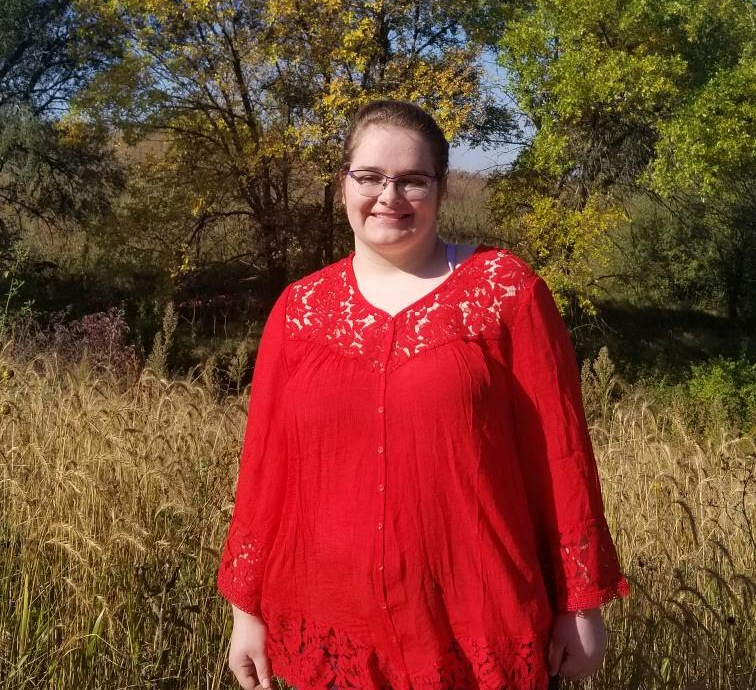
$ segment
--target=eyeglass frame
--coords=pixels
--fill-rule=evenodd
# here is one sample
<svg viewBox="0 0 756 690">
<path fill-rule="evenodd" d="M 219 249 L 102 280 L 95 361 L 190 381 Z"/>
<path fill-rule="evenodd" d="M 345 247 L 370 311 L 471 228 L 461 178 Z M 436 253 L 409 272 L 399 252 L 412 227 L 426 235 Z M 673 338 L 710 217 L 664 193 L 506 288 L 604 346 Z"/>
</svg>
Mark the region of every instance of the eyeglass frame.
<svg viewBox="0 0 756 690">
<path fill-rule="evenodd" d="M 385 191 L 389 183 L 393 182 L 397 188 L 397 193 L 406 198 L 405 194 L 399 190 L 397 181 L 403 178 L 413 176 L 420 176 L 429 178 L 431 182 L 437 181 L 441 176 L 435 174 L 431 175 L 426 173 L 407 173 L 396 176 L 392 176 L 386 175 L 375 170 L 365 169 L 357 169 L 353 170 L 347 170 L 343 173 L 352 179 L 357 185 L 357 190 L 360 195 L 366 198 L 377 198 Z M 361 183 L 355 178 L 353 173 L 363 172 L 381 176 L 384 180 L 381 191 L 374 195 L 365 194 L 360 191 Z M 424 196 L 417 199 L 418 201 L 427 197 L 430 190 L 430 186 Z"/>
</svg>

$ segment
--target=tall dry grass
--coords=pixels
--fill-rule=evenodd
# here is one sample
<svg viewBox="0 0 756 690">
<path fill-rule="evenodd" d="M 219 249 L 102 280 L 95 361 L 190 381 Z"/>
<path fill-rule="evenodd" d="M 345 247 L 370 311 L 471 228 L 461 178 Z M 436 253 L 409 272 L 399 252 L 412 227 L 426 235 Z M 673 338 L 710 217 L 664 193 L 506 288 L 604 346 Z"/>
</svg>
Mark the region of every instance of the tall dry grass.
<svg viewBox="0 0 756 690">
<path fill-rule="evenodd" d="M 194 690 L 234 687 L 224 663 L 230 619 L 213 586 L 219 551 L 230 514 L 246 399 L 221 397 L 211 388 L 190 379 L 168 382 L 146 371 L 128 387 L 86 367 L 63 371 L 48 357 L 17 368 L 9 361 L 0 364 L 0 689 L 177 688 Z M 634 595 L 629 601 L 613 604 L 608 612 L 612 648 L 604 671 L 586 685 L 592 689 L 659 688 L 738 690 L 756 687 L 755 567 L 756 450 L 752 437 L 696 439 L 671 410 L 654 411 L 640 394 L 613 404 L 606 385 L 588 387 L 589 407 L 595 414 L 594 434 L 608 516 Z"/>
<path fill-rule="evenodd" d="M 438 230 L 445 240 L 470 244 L 481 242 L 496 243 L 497 239 L 495 225 L 487 208 L 490 192 L 487 186 L 487 179 L 483 175 L 461 171 L 452 171 L 448 178 L 445 198 L 439 209 Z"/>
<path fill-rule="evenodd" d="M 722 433 L 718 438 L 697 439 L 672 410 L 654 410 L 643 396 L 637 393 L 611 408 L 610 414 L 592 428 L 609 523 L 634 594 L 630 600 L 610 606 L 608 620 L 613 644 L 604 670 L 590 685 L 594 688 L 678 688 L 688 690 L 744 690 L 756 687 L 756 462 L 756 445 L 752 437 L 734 438 Z"/>
<path fill-rule="evenodd" d="M 219 401 L 210 389 L 189 381 L 165 382 L 146 371 L 134 385 L 124 388 L 82 366 L 76 371 L 58 371 L 52 359 L 34 361 L 0 384 L 0 540 L 0 688 L 54 688 L 76 690 L 87 688 L 222 688 L 227 618 L 213 586 L 218 552 L 230 514 L 235 470 L 246 406 L 238 398 Z"/>
</svg>

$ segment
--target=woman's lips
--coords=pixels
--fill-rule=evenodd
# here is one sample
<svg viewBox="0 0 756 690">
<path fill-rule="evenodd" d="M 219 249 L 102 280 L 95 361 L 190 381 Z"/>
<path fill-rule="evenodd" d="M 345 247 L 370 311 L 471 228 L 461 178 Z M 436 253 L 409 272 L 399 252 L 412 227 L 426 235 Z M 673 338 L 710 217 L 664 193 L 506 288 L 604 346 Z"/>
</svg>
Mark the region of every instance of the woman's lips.
<svg viewBox="0 0 756 690">
<path fill-rule="evenodd" d="M 391 214 L 373 213 L 372 216 L 377 218 L 381 220 L 400 220 L 406 218 L 410 216 L 410 214 Z"/>
</svg>

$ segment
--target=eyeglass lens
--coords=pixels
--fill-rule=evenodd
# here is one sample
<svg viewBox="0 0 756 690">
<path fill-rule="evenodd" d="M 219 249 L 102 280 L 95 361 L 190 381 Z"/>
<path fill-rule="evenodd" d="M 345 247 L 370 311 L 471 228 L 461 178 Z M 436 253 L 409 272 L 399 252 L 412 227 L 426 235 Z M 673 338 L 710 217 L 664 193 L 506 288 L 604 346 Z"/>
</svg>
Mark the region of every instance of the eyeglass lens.
<svg viewBox="0 0 756 690">
<path fill-rule="evenodd" d="M 395 182 L 398 192 L 410 200 L 417 200 L 425 197 L 429 191 L 433 178 L 422 175 L 409 175 L 392 178 L 377 172 L 350 171 L 350 176 L 357 183 L 359 194 L 366 196 L 379 196 L 391 181 Z"/>
</svg>

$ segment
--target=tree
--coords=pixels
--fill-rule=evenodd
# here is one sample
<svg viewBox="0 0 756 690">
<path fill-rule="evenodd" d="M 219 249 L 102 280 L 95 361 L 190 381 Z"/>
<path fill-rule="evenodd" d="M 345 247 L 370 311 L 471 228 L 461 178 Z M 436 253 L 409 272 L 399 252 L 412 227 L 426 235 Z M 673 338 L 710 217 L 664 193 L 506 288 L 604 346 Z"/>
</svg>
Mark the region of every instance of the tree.
<svg viewBox="0 0 756 690">
<path fill-rule="evenodd" d="M 179 188 L 175 218 L 184 225 L 182 244 L 188 248 L 195 266 L 206 262 L 220 235 L 231 226 L 237 238 L 244 237 L 235 254 L 226 258 L 247 263 L 253 273 L 260 272 L 274 294 L 287 279 L 292 261 L 302 270 L 332 260 L 340 229 L 334 209 L 340 142 L 351 114 L 365 101 L 378 96 L 409 98 L 428 106 L 451 138 L 464 131 L 486 105 L 479 99 L 477 49 L 468 44 L 459 20 L 468 8 L 458 0 L 443 4 L 422 0 L 347 2 L 343 0 L 267 0 L 180 1 L 126 0 L 104 3 L 82 0 L 78 4 L 112 24 L 120 23 L 127 49 L 121 62 L 99 77 L 77 104 L 81 111 L 125 132 L 132 142 L 149 135 L 167 138 L 167 152 L 141 172 Z"/>
<path fill-rule="evenodd" d="M 7 248 L 18 235 L 25 222 L 36 219 L 57 230 L 72 219 L 80 222 L 104 209 L 111 194 L 120 184 L 119 168 L 105 153 L 107 139 L 104 132 L 82 130 L 68 125 L 64 118 L 72 96 L 89 83 L 96 71 L 109 60 L 111 48 L 75 11 L 70 0 L 6 0 L 0 20 L 0 202 L 0 234 Z"/>
<path fill-rule="evenodd" d="M 645 173 L 644 181 L 648 188 L 659 194 L 674 211 L 685 233 L 692 233 L 699 241 L 688 245 L 689 250 L 713 257 L 706 269 L 717 285 L 718 300 L 732 324 L 756 314 L 756 57 L 755 30 L 744 32 L 738 45 L 737 62 L 728 69 L 721 69 L 686 101 L 673 116 L 660 125 L 656 155 Z"/>
<path fill-rule="evenodd" d="M 509 73 L 509 87 L 534 135 L 510 173 L 496 180 L 501 193 L 493 195 L 504 218 L 506 192 L 514 190 L 526 231 L 518 237 L 526 245 L 544 244 L 550 249 L 540 259 L 548 265 L 557 256 L 567 276 L 561 286 L 570 298 L 594 296 L 599 277 L 595 267 L 607 259 L 612 230 L 623 217 L 616 209 L 641 188 L 653 195 L 675 199 L 679 210 L 710 200 L 712 190 L 734 189 L 733 180 L 739 181 L 741 191 L 728 212 L 717 211 L 717 228 L 710 233 L 712 242 L 738 243 L 742 253 L 753 244 L 748 232 L 723 232 L 721 222 L 729 223 L 749 205 L 754 155 L 753 81 L 754 7 L 748 0 L 696 0 L 685 3 L 669 0 L 650 3 L 640 0 L 567 0 L 559 3 L 539 0 L 506 6 L 506 27 L 500 43 L 500 61 Z M 594 223 L 584 223 L 582 237 L 555 233 L 540 211 L 549 199 L 558 204 L 562 216 L 592 208 L 606 210 L 599 234 Z M 508 228 L 518 227 L 509 213 Z M 733 297 L 743 292 L 732 288 Z M 581 249 L 593 246 L 588 255 Z"/>
</svg>

